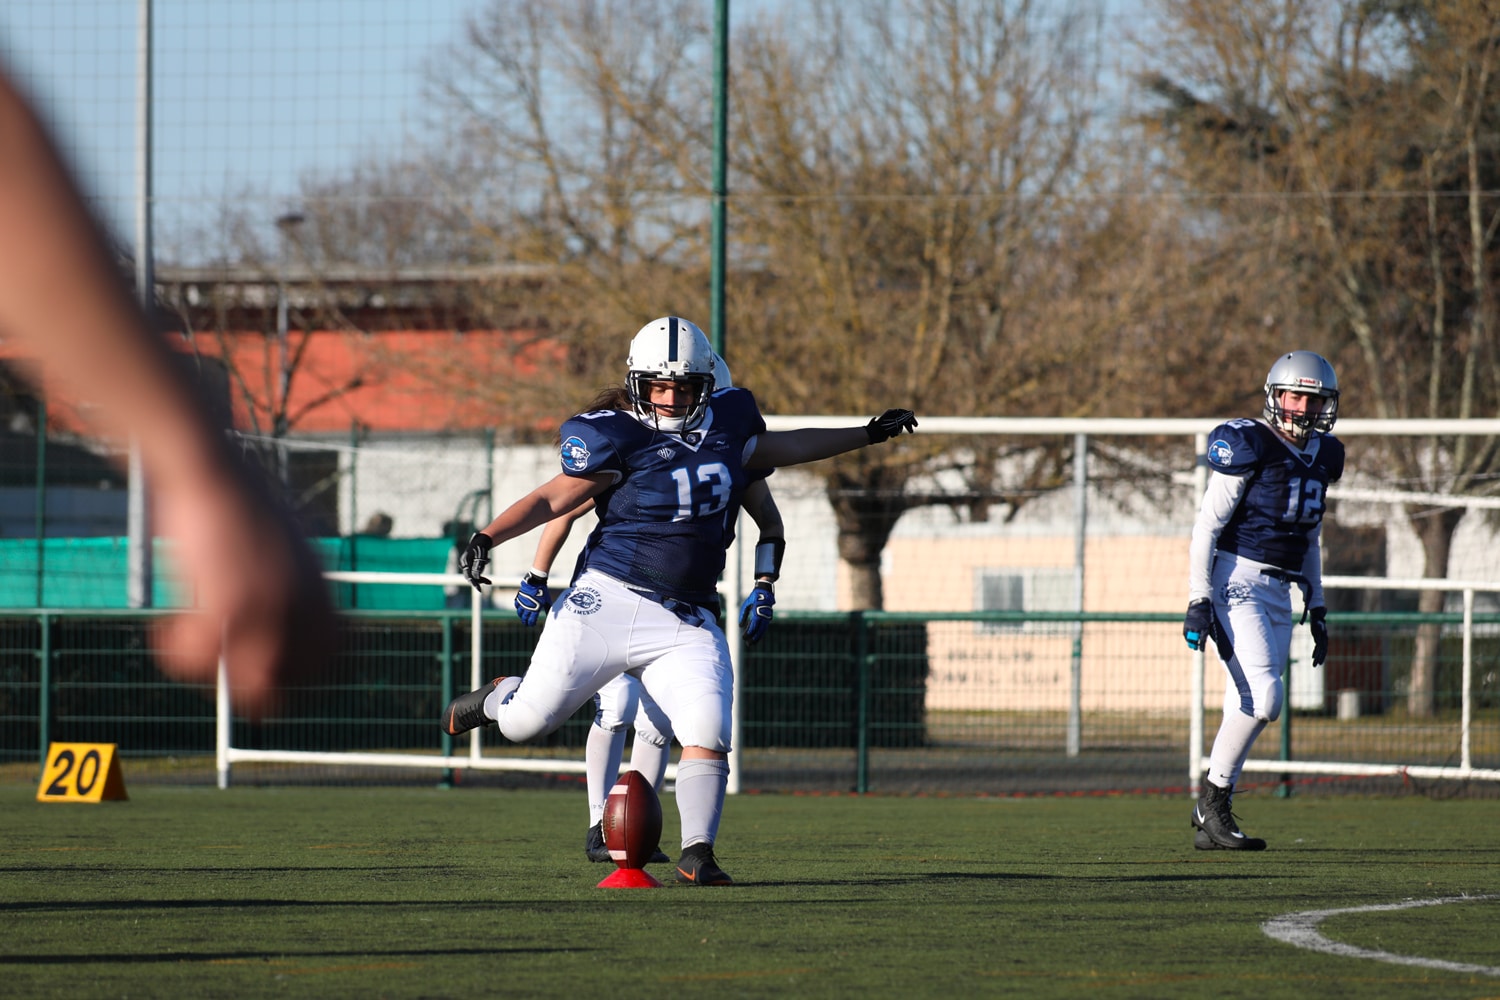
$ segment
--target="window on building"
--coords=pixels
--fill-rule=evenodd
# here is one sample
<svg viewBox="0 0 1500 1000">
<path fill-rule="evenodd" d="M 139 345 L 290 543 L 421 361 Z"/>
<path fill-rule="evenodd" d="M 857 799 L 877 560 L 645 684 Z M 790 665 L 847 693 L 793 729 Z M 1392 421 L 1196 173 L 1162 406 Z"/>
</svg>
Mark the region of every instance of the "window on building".
<svg viewBox="0 0 1500 1000">
<path fill-rule="evenodd" d="M 1075 611 L 1074 584 L 1074 569 L 1070 567 L 1019 568 L 1009 567 L 1001 569 L 976 569 L 975 606 L 977 610 L 1037 612 Z M 982 634 L 1032 631 L 1031 624 L 1023 622 L 981 622 L 978 627 Z"/>
</svg>

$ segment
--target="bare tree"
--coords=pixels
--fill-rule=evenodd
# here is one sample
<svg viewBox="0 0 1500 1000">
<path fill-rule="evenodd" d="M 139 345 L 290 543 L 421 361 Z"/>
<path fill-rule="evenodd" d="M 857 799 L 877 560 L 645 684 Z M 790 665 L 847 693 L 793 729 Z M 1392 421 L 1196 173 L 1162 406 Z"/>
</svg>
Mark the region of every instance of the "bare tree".
<svg viewBox="0 0 1500 1000">
<path fill-rule="evenodd" d="M 1096 6 L 926 0 L 852 5 L 820 0 L 801 7 L 798 24 L 764 24 L 742 33 L 736 63 L 730 230 L 735 236 L 731 357 L 773 410 L 859 412 L 894 401 L 926 413 L 1087 415 L 1107 412 L 1119 361 L 1101 349 L 1124 317 L 1138 314 L 1141 303 L 1109 296 L 1116 266 L 1099 232 L 1137 223 L 1091 195 L 1116 181 L 1118 166 L 1095 156 L 1105 139 L 1098 89 L 1101 12 Z M 991 497 L 1009 496 L 1012 508 L 1068 476 L 1072 441 L 1055 441 L 1025 463 L 1026 479 L 1004 483 L 1005 455 L 1037 449 L 1035 442 L 954 442 L 918 438 L 890 451 L 857 453 L 830 463 L 826 476 L 857 606 L 881 607 L 879 555 L 901 512 L 915 505 L 947 502 L 984 518 Z M 966 484 L 960 496 L 936 496 L 912 482 L 956 463 Z"/>
<path fill-rule="evenodd" d="M 791 27 L 770 16 L 738 22 L 732 44 L 730 286 L 724 344 L 739 381 L 752 387 L 770 412 L 865 414 L 893 404 L 933 413 L 1104 413 L 1118 394 L 1108 371 L 1119 366 L 1098 349 L 1124 317 L 1144 315 L 1150 299 L 1124 278 L 1119 248 L 1095 237 L 1102 227 L 1135 224 L 1092 198 L 1105 169 L 1089 155 L 1096 128 L 1100 9 L 1089 2 L 1063 11 L 1024 0 L 910 0 L 854 5 L 815 0 L 797 13 L 810 19 Z M 711 180 L 711 31 L 705 4 L 681 0 L 617 3 L 494 0 L 434 73 L 436 94 L 455 145 L 511 183 L 510 253 L 558 267 L 558 281 L 537 300 L 551 335 L 568 344 L 574 374 L 600 382 L 617 377 L 621 339 L 644 319 L 667 311 L 706 316 Z M 859 607 L 880 607 L 879 554 L 900 513 L 916 503 L 963 503 L 993 491 L 1003 444 L 954 458 L 951 442 L 919 438 L 822 465 Z M 914 479 L 958 460 L 975 486 L 961 497 L 937 497 L 907 488 Z M 1033 465 L 1036 483 L 1051 482 L 1066 468 L 1068 443 Z"/>
</svg>

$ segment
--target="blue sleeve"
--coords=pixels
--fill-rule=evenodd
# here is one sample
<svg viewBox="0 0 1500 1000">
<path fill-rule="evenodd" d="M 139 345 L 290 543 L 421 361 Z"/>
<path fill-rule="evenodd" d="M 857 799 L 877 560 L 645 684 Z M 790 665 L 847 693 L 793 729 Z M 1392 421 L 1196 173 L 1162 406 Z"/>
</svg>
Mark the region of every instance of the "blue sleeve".
<svg viewBox="0 0 1500 1000">
<path fill-rule="evenodd" d="M 743 430 L 746 437 L 752 437 L 766 431 L 766 425 L 753 394 L 746 389 L 736 387 L 716 394 L 711 398 L 715 424 L 726 422 Z"/>
<path fill-rule="evenodd" d="M 1259 426 L 1255 421 L 1246 419 L 1228 421 L 1216 427 L 1209 436 L 1206 457 L 1209 468 L 1229 476 L 1242 477 L 1251 473 L 1262 463 L 1261 437 L 1256 431 Z"/>
<path fill-rule="evenodd" d="M 1322 438 L 1321 447 L 1326 450 L 1325 460 L 1328 473 L 1328 483 L 1334 483 L 1340 481 L 1345 465 L 1345 451 L 1342 442 L 1332 436 L 1326 435 Z"/>
<path fill-rule="evenodd" d="M 595 411 L 570 418 L 563 424 L 560 433 L 560 459 L 563 473 L 573 476 L 578 476 L 598 473 L 613 473 L 619 477 L 627 472 L 618 445 L 619 429 L 616 425 L 619 419 L 634 420 L 629 415 L 619 411 Z"/>
</svg>

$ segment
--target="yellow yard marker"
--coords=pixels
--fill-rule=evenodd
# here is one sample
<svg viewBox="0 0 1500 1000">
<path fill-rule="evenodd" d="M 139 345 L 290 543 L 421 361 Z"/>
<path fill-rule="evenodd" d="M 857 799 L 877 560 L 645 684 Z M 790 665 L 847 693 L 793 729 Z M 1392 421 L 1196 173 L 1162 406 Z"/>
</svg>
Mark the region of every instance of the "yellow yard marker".
<svg viewBox="0 0 1500 1000">
<path fill-rule="evenodd" d="M 37 797 L 38 802 L 94 802 L 128 799 L 114 744 L 78 743 L 51 743 Z"/>
</svg>

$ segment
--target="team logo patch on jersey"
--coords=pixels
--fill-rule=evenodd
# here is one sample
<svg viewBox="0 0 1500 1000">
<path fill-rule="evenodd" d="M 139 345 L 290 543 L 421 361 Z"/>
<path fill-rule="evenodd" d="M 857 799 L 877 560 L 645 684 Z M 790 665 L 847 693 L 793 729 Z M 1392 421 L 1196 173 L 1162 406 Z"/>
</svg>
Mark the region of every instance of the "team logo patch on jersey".
<svg viewBox="0 0 1500 1000">
<path fill-rule="evenodd" d="M 667 460 L 671 460 L 675 453 L 675 449 L 669 446 L 664 446 L 657 449 L 656 454 L 665 461 Z"/>
<path fill-rule="evenodd" d="M 590 453 L 585 443 L 578 436 L 570 436 L 561 444 L 561 460 L 565 469 L 576 472 L 581 472 L 587 469 L 590 457 Z"/>
<path fill-rule="evenodd" d="M 1208 446 L 1207 457 L 1212 464 L 1219 465 L 1227 465 L 1233 462 L 1233 450 L 1224 439 L 1217 439 Z"/>
<path fill-rule="evenodd" d="M 567 602 L 576 613 L 588 615 L 596 612 L 602 605 L 602 599 L 600 593 L 592 588 L 584 587 L 575 587 L 568 596 Z"/>
</svg>

